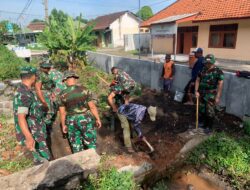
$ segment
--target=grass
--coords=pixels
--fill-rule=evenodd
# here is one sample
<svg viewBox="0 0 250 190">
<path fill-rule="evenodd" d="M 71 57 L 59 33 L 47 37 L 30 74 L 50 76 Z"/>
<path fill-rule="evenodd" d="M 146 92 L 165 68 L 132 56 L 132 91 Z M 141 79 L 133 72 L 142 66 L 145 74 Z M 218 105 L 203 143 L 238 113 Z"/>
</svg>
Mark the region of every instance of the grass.
<svg viewBox="0 0 250 190">
<path fill-rule="evenodd" d="M 78 71 L 78 73 L 80 77 L 80 83 L 84 85 L 86 88 L 92 92 L 94 97 L 97 101 L 97 104 L 100 111 L 102 113 L 109 110 L 108 106 L 107 97 L 109 93 L 109 86 L 98 77 L 99 76 L 109 83 L 111 82 L 112 78 L 113 77 L 104 72 L 92 66 L 87 66 L 81 70 Z"/>
<path fill-rule="evenodd" d="M 18 144 L 16 140 L 15 132 L 15 128 L 13 124 L 8 124 L 7 120 L 12 119 L 7 117 L 2 115 L 1 117 L 0 115 L 0 122 L 3 126 L 0 130 L 0 168 L 12 173 L 15 172 L 31 167 L 33 164 L 32 160 L 25 157 L 20 150 L 16 150 L 16 148 Z M 8 158 L 4 158 L 3 155 L 7 153 L 10 153 L 12 157 Z"/>
<path fill-rule="evenodd" d="M 41 44 L 29 44 L 25 47 L 28 49 L 33 50 L 48 50 L 48 48 L 47 48 Z"/>
<path fill-rule="evenodd" d="M 93 176 L 95 175 L 90 176 L 88 180 L 80 189 L 87 190 L 136 190 L 137 188 L 137 186 L 135 182 L 134 183 L 133 174 L 130 172 L 118 172 L 113 166 L 112 168 L 106 169 L 101 169 L 98 174 L 99 175 Z"/>
<path fill-rule="evenodd" d="M 250 137 L 245 136 L 240 138 L 234 138 L 224 133 L 218 133 L 208 138 L 205 142 L 198 146 L 195 150 L 191 152 L 186 162 L 196 165 L 206 165 L 216 173 L 218 174 L 222 174 L 228 178 L 232 186 L 237 189 L 245 189 L 250 180 Z"/>
</svg>

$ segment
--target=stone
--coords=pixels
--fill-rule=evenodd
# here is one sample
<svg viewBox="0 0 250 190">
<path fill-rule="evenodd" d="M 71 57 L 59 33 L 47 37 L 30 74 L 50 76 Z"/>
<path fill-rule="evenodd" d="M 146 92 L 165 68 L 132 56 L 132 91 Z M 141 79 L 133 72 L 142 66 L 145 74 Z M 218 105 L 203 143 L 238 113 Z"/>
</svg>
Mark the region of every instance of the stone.
<svg viewBox="0 0 250 190">
<path fill-rule="evenodd" d="M 32 189 L 70 189 L 69 186 L 71 185 L 73 186 L 80 185 L 80 180 L 92 173 L 96 172 L 100 161 L 100 157 L 93 148 L 88 150 L 84 151 L 61 158 L 53 161 L 49 162 L 49 166 L 47 167 L 38 174 L 33 176 L 33 173 L 41 166 L 35 166 L 26 170 L 7 176 L 0 178 L 0 187 L 3 189 L 17 189 L 21 190 Z"/>
<path fill-rule="evenodd" d="M 153 165 L 151 163 L 145 162 L 140 165 L 134 166 L 130 165 L 122 167 L 123 168 L 118 169 L 119 172 L 123 172 L 125 171 L 132 172 L 135 178 L 135 181 L 138 183 L 142 182 L 144 180 L 145 176 L 147 176 L 153 169 Z"/>
<path fill-rule="evenodd" d="M 203 142 L 209 137 L 205 136 L 202 136 L 196 135 L 198 136 L 194 136 L 194 138 L 193 138 L 186 143 L 180 151 L 179 153 L 181 154 L 185 154 L 192 150 L 197 146 Z"/>
<path fill-rule="evenodd" d="M 195 190 L 194 186 L 190 184 L 187 185 L 187 190 Z"/>
</svg>

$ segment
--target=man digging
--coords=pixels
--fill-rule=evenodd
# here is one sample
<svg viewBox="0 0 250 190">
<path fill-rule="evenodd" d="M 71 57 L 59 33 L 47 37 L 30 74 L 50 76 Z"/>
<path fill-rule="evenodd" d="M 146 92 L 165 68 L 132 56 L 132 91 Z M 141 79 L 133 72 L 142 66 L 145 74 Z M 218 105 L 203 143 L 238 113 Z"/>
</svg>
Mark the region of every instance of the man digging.
<svg viewBox="0 0 250 190">
<path fill-rule="evenodd" d="M 118 109 L 118 113 L 124 116 L 130 121 L 131 121 L 133 129 L 135 130 L 138 136 L 139 140 L 143 141 L 146 143 L 150 150 L 150 152 L 152 152 L 154 151 L 153 147 L 149 144 L 145 136 L 143 136 L 141 128 L 141 123 L 146 120 L 147 117 L 149 117 L 151 121 L 155 121 L 156 120 L 157 108 L 152 106 L 149 106 L 147 109 L 145 106 L 131 103 L 127 104 L 125 104 L 121 105 Z"/>
<path fill-rule="evenodd" d="M 124 103 L 127 104 L 129 103 L 129 97 L 132 93 L 134 89 L 136 84 L 134 80 L 125 72 L 123 72 L 114 66 L 111 70 L 112 74 L 114 75 L 114 79 L 110 86 L 110 93 L 108 96 L 108 102 L 112 109 L 113 113 L 116 113 L 120 121 L 122 129 L 123 129 L 123 134 L 124 144 L 126 148 L 128 153 L 133 153 L 134 151 L 132 147 L 130 129 L 129 123 L 127 119 L 124 115 L 118 113 L 118 110 L 119 106 L 123 105 Z"/>
</svg>

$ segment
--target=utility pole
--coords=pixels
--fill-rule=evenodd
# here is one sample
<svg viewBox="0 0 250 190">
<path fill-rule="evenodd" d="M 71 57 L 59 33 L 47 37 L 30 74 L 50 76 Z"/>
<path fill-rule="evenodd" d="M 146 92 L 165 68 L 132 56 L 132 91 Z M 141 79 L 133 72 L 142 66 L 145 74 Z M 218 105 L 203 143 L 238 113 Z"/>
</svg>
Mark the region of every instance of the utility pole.
<svg viewBox="0 0 250 190">
<path fill-rule="evenodd" d="M 48 0 L 43 0 L 43 2 L 45 10 L 45 21 L 48 22 L 49 21 L 48 16 Z"/>
<path fill-rule="evenodd" d="M 141 23 L 139 23 L 139 61 L 141 58 L 141 33 L 140 29 Z M 139 0 L 139 17 L 141 20 L 141 0 Z"/>
</svg>

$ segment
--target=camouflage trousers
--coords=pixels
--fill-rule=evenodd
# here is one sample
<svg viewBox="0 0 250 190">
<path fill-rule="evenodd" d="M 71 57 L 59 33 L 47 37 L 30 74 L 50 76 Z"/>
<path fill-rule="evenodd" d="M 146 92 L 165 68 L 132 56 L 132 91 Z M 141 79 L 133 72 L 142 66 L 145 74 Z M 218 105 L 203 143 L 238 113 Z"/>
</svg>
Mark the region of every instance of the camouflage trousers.
<svg viewBox="0 0 250 190">
<path fill-rule="evenodd" d="M 88 115 L 78 114 L 80 115 L 77 115 L 67 116 L 66 120 L 66 124 L 68 128 L 68 136 L 69 140 L 73 153 L 79 152 L 85 149 L 92 149 L 90 148 L 96 149 L 96 130 L 94 126 L 94 122 L 92 118 Z"/>
<path fill-rule="evenodd" d="M 31 119 L 29 119 L 27 120 L 30 131 L 35 141 L 35 151 L 32 152 L 34 161 L 35 162 L 41 161 L 40 157 L 42 157 L 48 160 L 52 159 L 51 158 L 51 154 L 48 148 L 46 140 L 47 137 L 46 126 L 43 122 L 36 122 L 38 121 Z M 25 144 L 25 139 L 23 135 L 19 126 L 16 126 L 17 138 L 19 140 L 20 144 L 24 146 Z"/>
<path fill-rule="evenodd" d="M 44 112 L 44 121 L 47 126 L 51 127 L 53 124 L 55 120 L 56 116 L 56 114 L 57 110 L 55 105 L 51 98 L 51 92 L 47 91 L 43 91 L 43 94 L 46 102 L 48 106 L 48 111 L 46 112 Z"/>
<path fill-rule="evenodd" d="M 216 114 L 215 111 L 216 106 L 215 103 L 215 95 L 213 94 L 207 94 L 205 95 L 201 95 L 200 98 L 199 110 L 200 114 L 200 120 L 204 122 L 204 126 L 207 127 L 211 128 L 213 124 L 213 120 L 214 120 Z"/>
</svg>

